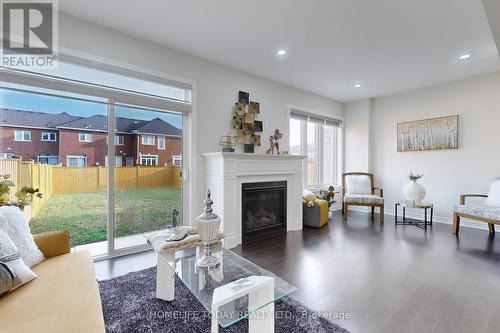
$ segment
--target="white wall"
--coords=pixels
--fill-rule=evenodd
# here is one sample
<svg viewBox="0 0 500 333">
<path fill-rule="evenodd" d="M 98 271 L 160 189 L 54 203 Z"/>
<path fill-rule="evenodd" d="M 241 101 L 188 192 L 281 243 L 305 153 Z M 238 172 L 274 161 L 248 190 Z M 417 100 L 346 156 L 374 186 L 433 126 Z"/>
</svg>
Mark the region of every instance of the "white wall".
<svg viewBox="0 0 500 333">
<path fill-rule="evenodd" d="M 371 125 L 372 103 L 371 98 L 362 100 L 346 103 L 344 108 L 345 112 L 344 115 L 345 123 L 344 127 L 345 133 L 345 157 L 344 168 L 345 172 L 369 172 L 371 169 L 372 160 L 371 151 L 372 130 Z"/>
<path fill-rule="evenodd" d="M 202 207 L 203 194 L 205 190 L 204 161 L 200 154 L 206 152 L 219 151 L 219 138 L 230 130 L 232 110 L 239 90 L 250 92 L 250 99 L 260 102 L 261 112 L 259 119 L 263 121 L 262 146 L 256 150 L 257 154 L 265 152 L 268 137 L 275 128 L 283 130 L 288 127 L 287 111 L 288 105 L 298 106 L 329 117 L 343 118 L 343 104 L 338 102 L 236 70 L 152 43 L 63 14 L 61 14 L 59 22 L 59 42 L 62 47 L 91 54 L 90 59 L 94 56 L 102 57 L 195 80 L 197 85 L 196 101 L 197 105 L 196 157 L 197 171 L 197 203 L 192 213 L 196 215 Z M 285 133 L 281 147 L 288 147 L 288 133 Z"/>
<path fill-rule="evenodd" d="M 425 175 L 421 182 L 427 190 L 426 200 L 435 203 L 435 215 L 438 221 L 451 222 L 453 204 L 458 203 L 460 193 L 486 193 L 493 178 L 500 176 L 500 73 L 496 73 L 403 94 L 374 99 L 373 126 L 374 131 L 373 150 L 374 169 L 377 185 L 383 186 L 386 199 L 386 210 L 393 210 L 393 204 L 402 197 L 402 189 L 407 182 L 407 174 L 411 170 Z M 415 120 L 455 114 L 459 114 L 459 150 L 397 153 L 396 133 L 398 122 Z M 476 224 L 475 226 L 485 228 L 486 224 Z M 345 119 L 349 119 L 348 110 Z M 353 152 L 346 151 L 347 156 Z"/>
</svg>

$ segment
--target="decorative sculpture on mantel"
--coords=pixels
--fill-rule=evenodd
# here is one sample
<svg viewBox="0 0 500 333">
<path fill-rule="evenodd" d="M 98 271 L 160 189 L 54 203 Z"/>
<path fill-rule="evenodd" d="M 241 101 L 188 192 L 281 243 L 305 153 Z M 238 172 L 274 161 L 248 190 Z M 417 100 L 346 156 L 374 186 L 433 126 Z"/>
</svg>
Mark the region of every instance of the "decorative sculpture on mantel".
<svg viewBox="0 0 500 333">
<path fill-rule="evenodd" d="M 270 146 L 268 150 L 267 149 L 266 154 L 274 154 L 274 150 L 276 147 L 276 151 L 278 155 L 280 154 L 279 149 L 279 141 L 282 137 L 282 135 L 279 131 L 279 129 L 275 129 L 274 134 L 275 135 L 271 135 L 269 139 Z"/>
</svg>

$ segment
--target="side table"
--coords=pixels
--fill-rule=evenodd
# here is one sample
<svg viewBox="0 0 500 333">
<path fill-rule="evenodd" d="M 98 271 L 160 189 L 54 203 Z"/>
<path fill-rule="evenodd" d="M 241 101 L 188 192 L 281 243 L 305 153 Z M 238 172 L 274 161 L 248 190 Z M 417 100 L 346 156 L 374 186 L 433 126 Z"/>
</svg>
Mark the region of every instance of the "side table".
<svg viewBox="0 0 500 333">
<path fill-rule="evenodd" d="M 423 202 L 417 203 L 405 201 L 400 201 L 395 203 L 395 225 L 413 225 L 425 230 L 427 230 L 427 226 L 432 226 L 433 220 L 433 203 L 425 203 Z M 406 208 L 417 209 L 424 209 L 424 220 L 415 219 L 406 217 Z M 402 219 L 398 218 L 398 209 L 400 205 L 402 208 Z M 430 213 L 430 217 L 428 211 L 428 209 Z M 430 218 L 428 221 L 429 216 Z"/>
</svg>

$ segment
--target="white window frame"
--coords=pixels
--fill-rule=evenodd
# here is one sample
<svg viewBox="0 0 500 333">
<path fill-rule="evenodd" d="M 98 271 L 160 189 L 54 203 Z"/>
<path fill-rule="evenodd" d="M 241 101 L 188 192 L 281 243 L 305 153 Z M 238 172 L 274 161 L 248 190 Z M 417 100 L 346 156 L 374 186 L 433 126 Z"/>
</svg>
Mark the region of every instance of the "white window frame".
<svg viewBox="0 0 500 333">
<path fill-rule="evenodd" d="M 151 135 L 141 135 L 141 141 L 142 145 L 155 145 L 155 136 Z M 147 138 L 152 140 L 151 143 L 147 143 L 145 139 Z"/>
<path fill-rule="evenodd" d="M 82 155 L 67 155 L 66 158 L 66 166 L 69 167 L 70 162 L 69 164 L 70 159 L 75 159 L 75 158 L 79 159 L 83 159 L 84 161 L 84 165 L 82 166 L 76 166 L 79 167 L 86 167 L 88 163 L 88 160 L 86 156 Z"/>
<path fill-rule="evenodd" d="M 158 155 L 145 155 L 141 154 L 139 159 L 140 163 L 140 165 L 145 166 L 158 166 Z M 143 161 L 143 157 L 146 160 L 154 160 L 155 162 L 155 164 L 148 164 L 147 161 L 144 165 Z"/>
<path fill-rule="evenodd" d="M 318 141 L 318 158 L 319 158 L 317 170 L 318 176 L 318 184 L 307 184 L 307 158 L 304 159 L 303 164 L 303 187 L 313 190 L 317 190 L 324 189 L 331 185 L 337 187 L 341 185 L 341 176 L 343 172 L 343 135 L 342 126 L 343 122 L 341 120 L 331 119 L 293 107 L 289 107 L 288 127 L 288 131 L 290 134 L 290 121 L 292 118 L 292 113 L 298 114 L 304 117 L 309 117 L 317 119 L 322 119 L 325 125 L 328 122 L 336 122 L 340 125 L 337 126 L 337 136 L 335 141 L 336 143 L 337 151 L 334 152 L 336 169 L 333 176 L 333 183 L 325 183 L 323 180 L 323 171 L 324 163 L 323 159 L 324 143 L 324 127 L 321 123 L 318 127 L 316 138 Z M 307 155 L 307 121 L 301 121 L 301 134 L 300 155 Z"/>
<path fill-rule="evenodd" d="M 120 146 L 124 145 L 124 136 L 122 135 L 116 135 L 115 138 L 115 146 Z"/>
<path fill-rule="evenodd" d="M 182 155 L 173 155 L 172 158 L 172 165 L 175 166 L 182 166 Z"/>
<path fill-rule="evenodd" d="M 166 137 L 164 136 L 158 136 L 157 139 L 157 148 L 160 150 L 165 150 L 166 148 Z M 162 141 L 163 145 L 161 146 L 160 144 Z"/>
<path fill-rule="evenodd" d="M 31 142 L 31 131 L 27 130 L 15 130 L 14 141 L 21 142 Z M 27 133 L 28 138 L 26 140 L 25 136 Z"/>
<path fill-rule="evenodd" d="M 55 165 L 59 164 L 59 156 L 57 155 L 46 155 L 42 154 L 37 156 L 37 162 L 41 164 L 42 164 L 40 161 L 41 158 L 47 159 L 47 163 L 42 163 L 45 164 L 51 165 Z M 48 163 L 51 158 L 53 159 L 57 159 L 57 163 L 53 164 Z"/>
<path fill-rule="evenodd" d="M 10 159 L 13 158 L 14 154 L 12 153 L 0 153 L 0 158 L 6 159 Z"/>
<path fill-rule="evenodd" d="M 79 142 L 85 142 L 89 143 L 93 142 L 93 135 L 90 133 L 79 133 Z M 83 135 L 83 140 L 82 138 Z"/>
<path fill-rule="evenodd" d="M 57 133 L 53 132 L 42 132 L 41 137 L 41 141 L 52 142 L 56 142 L 57 140 Z M 44 138 L 44 136 L 47 136 L 47 138 Z M 53 139 L 52 137 L 53 135 Z"/>
</svg>

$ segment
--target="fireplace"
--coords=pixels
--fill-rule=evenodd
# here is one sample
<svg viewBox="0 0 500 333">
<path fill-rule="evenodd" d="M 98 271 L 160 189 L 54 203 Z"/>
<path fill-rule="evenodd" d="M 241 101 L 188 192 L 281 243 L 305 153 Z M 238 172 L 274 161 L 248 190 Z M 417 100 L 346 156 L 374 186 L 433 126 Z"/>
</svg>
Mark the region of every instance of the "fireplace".
<svg viewBox="0 0 500 333">
<path fill-rule="evenodd" d="M 274 181 L 268 182 L 242 183 L 242 238 L 243 242 L 259 238 L 286 232 L 287 196 L 287 181 Z"/>
</svg>

